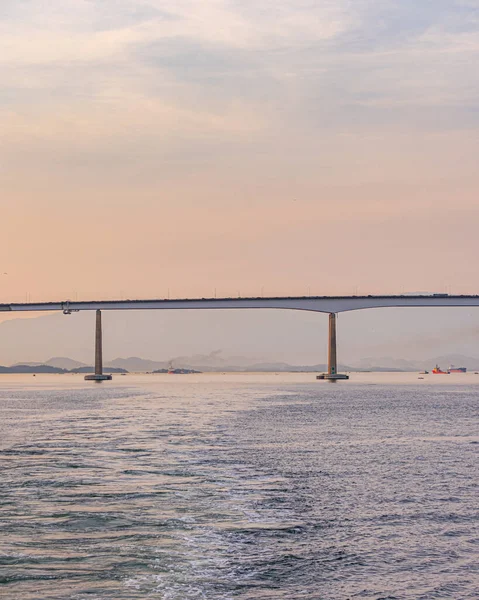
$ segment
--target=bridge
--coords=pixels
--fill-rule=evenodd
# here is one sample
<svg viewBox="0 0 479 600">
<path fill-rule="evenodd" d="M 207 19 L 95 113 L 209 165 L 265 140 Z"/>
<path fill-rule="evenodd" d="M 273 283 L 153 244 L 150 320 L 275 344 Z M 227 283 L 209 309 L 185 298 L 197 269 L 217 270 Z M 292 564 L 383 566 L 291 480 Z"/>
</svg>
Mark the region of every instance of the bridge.
<svg viewBox="0 0 479 600">
<path fill-rule="evenodd" d="M 75 301 L 0 304 L 0 312 L 12 312 L 61 311 L 67 315 L 83 310 L 96 310 L 95 359 L 95 375 L 86 375 L 85 379 L 99 381 L 112 378 L 112 376 L 103 374 L 102 359 L 102 333 L 101 310 L 150 310 L 237 309 L 266 309 L 299 310 L 329 313 L 328 372 L 318 376 L 318 379 L 336 380 L 349 378 L 348 376 L 337 372 L 336 314 L 342 312 L 375 308 L 394 307 L 479 307 L 479 295 L 464 295 L 430 294 L 431 295 L 347 296 L 284 297 L 216 298 L 178 299 Z"/>
</svg>

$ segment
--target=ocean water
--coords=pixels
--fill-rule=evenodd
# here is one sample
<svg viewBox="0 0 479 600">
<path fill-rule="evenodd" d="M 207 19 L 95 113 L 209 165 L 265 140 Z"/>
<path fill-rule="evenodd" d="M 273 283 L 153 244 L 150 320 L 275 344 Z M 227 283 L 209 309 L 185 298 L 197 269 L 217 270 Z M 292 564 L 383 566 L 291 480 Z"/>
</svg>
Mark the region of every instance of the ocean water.
<svg viewBox="0 0 479 600">
<path fill-rule="evenodd" d="M 126 376 L 102 384 L 86 383 L 78 376 L 0 376 L 0 597 L 11 600 L 196 599 L 378 600 L 479 599 L 479 377 L 472 374 L 420 379 L 415 375 L 360 374 L 337 384 L 315 381 L 313 375 L 242 375 Z"/>
</svg>

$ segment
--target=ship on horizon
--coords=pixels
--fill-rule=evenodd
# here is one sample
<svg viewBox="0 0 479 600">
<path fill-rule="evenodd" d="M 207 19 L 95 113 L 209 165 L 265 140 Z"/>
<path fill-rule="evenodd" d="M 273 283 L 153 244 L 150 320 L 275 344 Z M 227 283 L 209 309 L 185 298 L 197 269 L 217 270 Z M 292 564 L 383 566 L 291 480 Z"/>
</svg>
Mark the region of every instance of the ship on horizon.
<svg viewBox="0 0 479 600">
<path fill-rule="evenodd" d="M 432 369 L 432 373 L 435 374 L 449 374 L 449 371 L 444 371 L 436 364 L 435 368 Z"/>
<path fill-rule="evenodd" d="M 465 373 L 467 372 L 467 368 L 465 367 L 456 367 L 452 365 L 451 365 L 448 370 L 449 373 Z"/>
<path fill-rule="evenodd" d="M 436 363 L 436 366 L 432 371 L 433 374 L 443 374 L 462 373 L 466 373 L 468 368 L 464 367 L 456 367 L 452 365 L 445 371 L 443 371 Z"/>
</svg>

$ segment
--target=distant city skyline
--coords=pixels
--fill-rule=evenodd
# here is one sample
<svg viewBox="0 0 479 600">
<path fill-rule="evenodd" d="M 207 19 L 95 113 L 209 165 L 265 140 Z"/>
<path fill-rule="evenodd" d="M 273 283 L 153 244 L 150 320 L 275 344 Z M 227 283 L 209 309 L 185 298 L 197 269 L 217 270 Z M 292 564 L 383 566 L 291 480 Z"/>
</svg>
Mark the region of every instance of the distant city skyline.
<svg viewBox="0 0 479 600">
<path fill-rule="evenodd" d="M 0 129 L 0 183 L 2 191 L 2 218 L 0 222 L 0 272 L 0 302 L 70 298 L 171 297 L 250 295 L 393 293 L 421 290 L 478 293 L 478 196 L 479 6 L 469 0 L 308 1 L 194 0 L 123 0 L 101 1 L 53 0 L 49 2 L 4 0 L 0 9 Z"/>
</svg>

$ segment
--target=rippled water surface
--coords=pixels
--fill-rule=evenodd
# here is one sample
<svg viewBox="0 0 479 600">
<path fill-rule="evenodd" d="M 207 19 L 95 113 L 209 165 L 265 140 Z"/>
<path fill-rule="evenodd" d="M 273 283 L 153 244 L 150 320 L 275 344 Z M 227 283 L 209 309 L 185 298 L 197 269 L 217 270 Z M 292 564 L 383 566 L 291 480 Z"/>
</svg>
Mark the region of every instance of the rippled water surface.
<svg viewBox="0 0 479 600">
<path fill-rule="evenodd" d="M 362 375 L 340 384 L 314 381 L 313 375 L 276 375 L 126 376 L 104 384 L 88 384 L 76 376 L 0 376 L 0 598 L 16 599 L 81 600 L 156 598 L 168 600 L 267 599 L 479 599 L 479 459 L 479 378 L 469 374 L 417 381 L 417 375 Z"/>
</svg>

